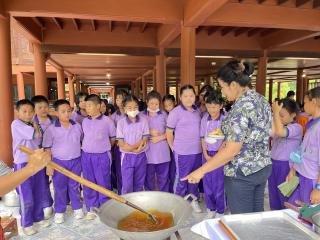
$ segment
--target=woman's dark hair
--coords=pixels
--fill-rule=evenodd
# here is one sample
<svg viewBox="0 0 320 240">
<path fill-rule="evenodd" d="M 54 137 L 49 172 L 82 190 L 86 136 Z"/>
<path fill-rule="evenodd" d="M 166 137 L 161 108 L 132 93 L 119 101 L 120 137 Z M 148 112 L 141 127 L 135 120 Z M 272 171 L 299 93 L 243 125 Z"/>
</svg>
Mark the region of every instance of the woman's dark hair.
<svg viewBox="0 0 320 240">
<path fill-rule="evenodd" d="M 104 103 L 106 107 L 106 112 L 104 114 L 105 116 L 109 116 L 108 107 L 108 101 L 105 99 L 101 99 L 101 104 Z"/>
<path fill-rule="evenodd" d="M 205 103 L 210 104 L 217 104 L 222 105 L 224 104 L 224 100 L 221 93 L 215 90 L 212 91 L 208 93 L 208 96 L 206 93 Z"/>
<path fill-rule="evenodd" d="M 307 92 L 306 95 L 310 100 L 315 99 L 319 99 L 320 97 L 320 87 L 316 87 L 312 89 Z"/>
<path fill-rule="evenodd" d="M 68 101 L 64 99 L 60 99 L 56 101 L 55 100 L 53 107 L 54 105 L 54 109 L 57 111 L 59 107 L 59 106 L 64 105 L 65 105 L 65 104 L 70 106 L 70 105 L 69 101 Z"/>
<path fill-rule="evenodd" d="M 191 85 L 185 85 L 181 87 L 180 92 L 180 97 L 182 95 L 185 90 L 192 90 L 195 95 L 196 95 L 196 93 L 194 87 Z"/>
<path fill-rule="evenodd" d="M 75 98 L 75 102 L 78 108 L 79 105 L 80 99 L 81 98 L 85 98 L 89 95 L 88 94 L 84 92 L 80 92 L 76 94 Z"/>
<path fill-rule="evenodd" d="M 128 92 L 123 89 L 119 90 L 116 92 L 115 98 L 116 97 L 119 95 L 123 96 L 124 99 L 128 94 Z"/>
<path fill-rule="evenodd" d="M 176 101 L 174 96 L 170 94 L 168 94 L 164 96 L 162 101 L 164 102 L 168 100 L 168 101 L 172 101 L 174 104 L 175 102 Z"/>
<path fill-rule="evenodd" d="M 205 94 L 214 90 L 212 86 L 208 85 L 203 86 L 200 90 L 199 95 L 203 94 L 204 92 Z"/>
<path fill-rule="evenodd" d="M 127 103 L 128 102 L 132 102 L 132 101 L 136 102 L 136 103 L 139 107 L 139 100 L 133 95 L 129 95 L 125 96 L 125 97 L 122 102 L 122 106 L 125 107 Z"/>
<path fill-rule="evenodd" d="M 49 106 L 49 102 L 48 100 L 45 96 L 41 95 L 37 95 L 33 97 L 32 96 L 31 100 L 34 104 L 41 103 L 43 102 L 48 104 Z"/>
<path fill-rule="evenodd" d="M 114 106 L 111 104 L 107 104 L 106 107 L 106 111 L 108 111 L 109 115 L 112 115 L 115 111 L 116 110 Z"/>
<path fill-rule="evenodd" d="M 285 108 L 287 110 L 289 114 L 294 114 L 292 113 L 298 114 L 299 110 L 299 106 L 298 106 L 297 102 L 289 98 L 284 98 L 286 99 L 282 99 L 279 101 L 277 102 L 280 104 L 282 103 L 283 104 L 283 108 Z"/>
<path fill-rule="evenodd" d="M 250 86 L 251 82 L 251 78 L 250 77 L 254 71 L 254 67 L 252 63 L 248 62 L 244 62 L 237 60 L 232 60 L 221 68 L 219 70 L 217 75 L 218 79 L 220 79 L 225 82 L 229 85 L 234 81 L 238 83 L 241 87 L 246 87 Z"/>
<path fill-rule="evenodd" d="M 24 105 L 28 105 L 32 107 L 34 110 L 34 106 L 35 107 L 33 102 L 27 99 L 23 99 L 21 100 L 20 100 L 17 102 L 15 106 L 17 111 Z"/>
<path fill-rule="evenodd" d="M 160 102 L 158 103 L 161 103 L 161 96 L 159 92 L 158 94 L 158 92 L 154 90 L 149 93 L 148 94 L 146 98 L 146 102 L 148 102 L 152 99 L 156 99 Z"/>
<path fill-rule="evenodd" d="M 90 101 L 96 104 L 101 104 L 101 100 L 99 96 L 95 94 L 92 94 L 88 95 L 85 99 L 85 101 Z"/>
<path fill-rule="evenodd" d="M 287 92 L 287 98 L 294 96 L 295 96 L 295 92 L 291 90 Z"/>
</svg>

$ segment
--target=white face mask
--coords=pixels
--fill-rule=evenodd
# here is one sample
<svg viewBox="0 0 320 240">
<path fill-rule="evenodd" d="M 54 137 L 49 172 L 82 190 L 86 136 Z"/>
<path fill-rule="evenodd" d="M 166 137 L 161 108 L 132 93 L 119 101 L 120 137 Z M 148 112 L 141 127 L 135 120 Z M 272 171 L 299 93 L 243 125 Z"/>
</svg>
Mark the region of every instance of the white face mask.
<svg viewBox="0 0 320 240">
<path fill-rule="evenodd" d="M 149 108 L 147 108 L 147 111 L 151 113 L 157 113 L 157 112 L 161 110 L 159 108 L 155 110 L 153 110 Z"/>
<path fill-rule="evenodd" d="M 135 118 L 139 113 L 139 111 L 137 110 L 133 111 L 128 111 L 126 112 L 129 117 Z"/>
</svg>

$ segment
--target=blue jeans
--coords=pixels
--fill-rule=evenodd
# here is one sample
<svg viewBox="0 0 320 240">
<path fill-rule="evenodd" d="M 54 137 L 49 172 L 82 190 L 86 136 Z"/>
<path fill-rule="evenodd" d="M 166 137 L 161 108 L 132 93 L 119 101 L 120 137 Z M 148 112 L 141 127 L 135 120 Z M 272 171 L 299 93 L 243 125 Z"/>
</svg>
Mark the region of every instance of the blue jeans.
<svg viewBox="0 0 320 240">
<path fill-rule="evenodd" d="M 272 169 L 272 165 L 270 165 L 257 172 L 247 176 L 244 175 L 240 169 L 238 169 L 235 177 L 229 177 L 225 176 L 225 189 L 227 200 L 228 206 L 232 214 L 248 213 L 264 211 L 264 192 L 267 180 L 271 174 Z"/>
</svg>

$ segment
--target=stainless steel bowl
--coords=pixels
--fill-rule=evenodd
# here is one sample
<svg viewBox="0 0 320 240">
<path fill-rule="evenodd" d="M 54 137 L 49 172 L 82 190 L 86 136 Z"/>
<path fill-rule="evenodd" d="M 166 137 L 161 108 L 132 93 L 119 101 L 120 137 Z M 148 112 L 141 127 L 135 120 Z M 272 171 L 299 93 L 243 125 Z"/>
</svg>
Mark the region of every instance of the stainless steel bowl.
<svg viewBox="0 0 320 240">
<path fill-rule="evenodd" d="M 150 232 L 128 232 L 117 229 L 118 222 L 135 210 L 114 200 L 111 200 L 102 205 L 99 209 L 94 210 L 99 217 L 101 222 L 108 226 L 110 230 L 122 239 L 127 240 L 162 240 L 169 237 L 178 230 L 185 221 L 189 218 L 192 213 L 192 209 L 189 202 L 181 197 L 170 193 L 151 191 L 140 192 L 130 193 L 122 196 L 131 202 L 147 210 L 158 210 L 164 212 L 170 212 L 173 216 L 175 225 L 170 228 L 158 231 Z"/>
</svg>

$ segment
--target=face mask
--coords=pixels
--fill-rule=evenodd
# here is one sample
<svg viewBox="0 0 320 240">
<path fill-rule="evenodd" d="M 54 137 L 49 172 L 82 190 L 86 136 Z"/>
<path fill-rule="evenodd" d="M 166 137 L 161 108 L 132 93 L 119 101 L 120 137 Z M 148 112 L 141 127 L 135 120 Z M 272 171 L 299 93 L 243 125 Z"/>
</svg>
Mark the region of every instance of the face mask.
<svg viewBox="0 0 320 240">
<path fill-rule="evenodd" d="M 139 111 L 137 110 L 133 111 L 128 111 L 126 112 L 129 117 L 135 118 L 139 113 Z"/>
<path fill-rule="evenodd" d="M 147 111 L 151 113 L 157 113 L 157 112 L 161 110 L 159 108 L 155 110 L 154 110 L 147 108 Z"/>
</svg>

